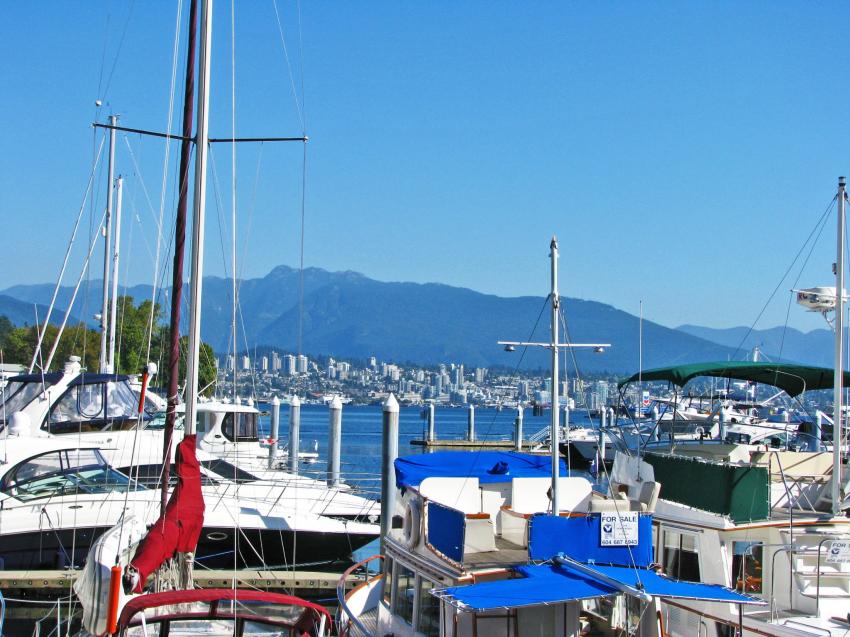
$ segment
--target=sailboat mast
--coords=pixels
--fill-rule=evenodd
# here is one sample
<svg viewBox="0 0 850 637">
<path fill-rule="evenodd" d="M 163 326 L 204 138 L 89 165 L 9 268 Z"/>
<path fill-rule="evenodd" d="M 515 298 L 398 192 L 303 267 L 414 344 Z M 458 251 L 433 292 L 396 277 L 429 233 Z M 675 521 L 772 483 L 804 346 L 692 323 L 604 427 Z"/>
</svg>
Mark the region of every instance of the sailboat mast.
<svg viewBox="0 0 850 637">
<path fill-rule="evenodd" d="M 551 272 L 551 300 L 552 356 L 551 401 L 552 412 L 551 433 L 552 483 L 551 487 L 552 505 L 552 514 L 558 516 L 560 511 L 559 506 L 559 493 L 558 489 L 559 477 L 559 388 L 559 344 L 558 340 L 559 302 L 557 274 L 558 250 L 557 239 L 554 235 L 550 244 Z"/>
<path fill-rule="evenodd" d="M 191 139 L 194 110 L 195 69 L 197 22 L 197 0 L 192 0 L 190 4 L 186 70 L 184 94 L 181 153 L 179 171 L 179 193 L 175 227 L 175 245 L 172 270 L 172 287 L 170 316 L 167 405 L 163 447 L 163 483 L 161 507 L 163 514 L 167 501 L 167 487 L 169 480 L 171 456 L 171 447 L 179 397 L 180 324 L 186 231 L 186 221 L 188 202 L 189 173 L 192 143 Z"/>
<path fill-rule="evenodd" d="M 120 251 L 121 225 L 123 180 L 120 175 L 116 181 L 115 229 L 112 266 L 112 277 L 110 307 L 109 336 L 109 347 L 107 367 L 112 374 L 118 371 L 115 363 L 115 353 L 117 333 L 117 317 L 118 279 Z"/>
<path fill-rule="evenodd" d="M 113 370 L 108 370 L 107 351 L 108 323 L 109 309 L 109 287 L 111 252 L 111 226 L 114 180 L 115 136 L 116 132 L 114 127 L 117 123 L 117 116 L 110 114 L 109 119 L 110 128 L 109 137 L 108 185 L 107 190 L 106 211 L 104 225 L 104 258 L 102 292 L 102 303 L 100 321 L 101 336 L 99 364 L 99 371 L 104 374 Z"/>
<path fill-rule="evenodd" d="M 831 495 L 833 515 L 838 515 L 842 512 L 840 506 L 841 464 L 841 426 L 843 413 L 842 404 L 843 359 L 844 305 L 843 301 L 844 287 L 844 256 L 845 214 L 845 177 L 841 176 L 838 181 L 837 232 L 837 251 L 835 268 L 836 282 L 835 325 L 835 362 L 834 387 L 833 442 L 833 474 Z"/>
<path fill-rule="evenodd" d="M 190 315 L 187 360 L 186 402 L 184 431 L 186 436 L 194 433 L 198 393 L 198 374 L 200 342 L 200 331 L 204 245 L 205 210 L 209 135 L 208 128 L 209 102 L 210 60 L 212 29 L 212 0 L 204 0 L 201 18 L 201 27 L 198 110 L 197 117 L 195 180 L 193 215 L 192 256 L 190 275 Z"/>
</svg>

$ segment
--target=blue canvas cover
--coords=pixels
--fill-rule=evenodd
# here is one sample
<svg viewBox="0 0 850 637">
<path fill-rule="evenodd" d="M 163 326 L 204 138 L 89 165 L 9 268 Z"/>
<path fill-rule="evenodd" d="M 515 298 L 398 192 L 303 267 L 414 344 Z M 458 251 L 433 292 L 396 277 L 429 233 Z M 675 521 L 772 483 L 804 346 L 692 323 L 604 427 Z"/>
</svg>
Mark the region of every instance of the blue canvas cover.
<svg viewBox="0 0 850 637">
<path fill-rule="evenodd" d="M 620 591 L 609 583 L 565 566 L 549 564 L 531 566 L 519 566 L 515 570 L 519 578 L 432 590 L 433 594 L 461 610 L 473 612 L 553 604 L 618 594 Z M 602 567 L 590 564 L 591 568 L 612 579 L 635 588 L 641 588 L 651 595 L 667 599 L 685 599 L 740 604 L 764 604 L 765 602 L 718 585 L 684 582 L 663 577 L 648 569 L 635 569 L 624 567 Z"/>
<path fill-rule="evenodd" d="M 549 564 L 537 566 L 517 566 L 516 571 L 521 577 L 513 579 L 486 582 L 470 585 L 449 587 L 431 591 L 434 595 L 465 611 L 482 611 L 561 603 L 569 601 L 593 598 L 618 593 L 615 589 L 607 584 L 575 572 L 568 571 L 556 565 Z"/>
<path fill-rule="evenodd" d="M 720 585 L 681 581 L 662 576 L 652 570 L 620 567 L 590 565 L 593 569 L 606 576 L 633 587 L 641 588 L 651 595 L 671 599 L 684 599 L 720 602 L 738 604 L 766 604 L 763 600 L 739 593 L 733 590 Z"/>
<path fill-rule="evenodd" d="M 549 560 L 558 555 L 564 555 L 579 562 L 590 562 L 628 566 L 648 567 L 653 561 L 652 536 L 652 516 L 648 514 L 640 514 L 638 524 L 638 546 L 600 547 L 600 525 L 601 517 L 598 513 L 579 517 L 557 517 L 546 514 L 536 514 L 530 519 L 528 548 L 529 559 L 537 561 Z"/>
<path fill-rule="evenodd" d="M 427 515 L 428 541 L 434 548 L 450 559 L 457 563 L 463 563 L 463 558 L 465 535 L 465 514 L 460 511 L 430 500 L 427 504 Z"/>
<path fill-rule="evenodd" d="M 434 453 L 405 456 L 395 460 L 396 482 L 397 487 L 418 487 L 422 480 L 429 477 L 477 477 L 480 483 L 490 483 L 509 482 L 516 477 L 551 477 L 551 459 L 546 456 L 500 451 L 444 451 Z M 568 476 L 566 462 L 560 459 L 560 471 L 562 476 Z"/>
</svg>

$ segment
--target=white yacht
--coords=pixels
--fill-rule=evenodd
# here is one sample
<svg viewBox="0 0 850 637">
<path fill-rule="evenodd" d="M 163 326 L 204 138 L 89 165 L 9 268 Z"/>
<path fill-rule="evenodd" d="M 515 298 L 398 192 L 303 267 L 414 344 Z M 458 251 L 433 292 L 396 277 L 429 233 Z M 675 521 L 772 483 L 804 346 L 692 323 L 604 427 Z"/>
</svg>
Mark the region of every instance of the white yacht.
<svg viewBox="0 0 850 637">
<path fill-rule="evenodd" d="M 152 522 L 160 514 L 160 491 L 147 488 L 112 468 L 98 447 L 78 440 L 76 436 L 32 437 L 20 431 L 14 421 L 11 434 L 0 439 L 0 536 L 0 563 L 6 570 L 57 569 L 81 565 L 93 541 L 122 518 L 131 514 L 146 523 Z M 197 563 L 204 568 L 230 568 L 236 563 L 241 567 L 266 568 L 347 560 L 353 549 L 371 541 L 377 535 L 377 526 L 316 515 L 283 502 L 231 492 L 207 497 L 207 509 L 197 551 Z"/>
</svg>

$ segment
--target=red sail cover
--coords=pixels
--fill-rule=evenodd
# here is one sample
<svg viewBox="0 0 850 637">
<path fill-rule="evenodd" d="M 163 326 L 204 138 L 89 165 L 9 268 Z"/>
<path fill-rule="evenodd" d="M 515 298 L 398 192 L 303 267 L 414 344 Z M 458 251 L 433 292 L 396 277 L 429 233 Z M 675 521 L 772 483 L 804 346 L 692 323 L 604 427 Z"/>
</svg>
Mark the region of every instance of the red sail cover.
<svg viewBox="0 0 850 637">
<path fill-rule="evenodd" d="M 201 476 L 199 463 L 195 455 L 196 435 L 186 435 L 176 448 L 176 471 L 178 482 L 167 503 L 165 513 L 156 521 L 138 547 L 131 564 L 139 573 L 139 579 L 134 592 L 138 593 L 142 592 L 147 577 L 176 552 L 193 552 L 196 548 L 203 524 L 204 504 L 201 488 Z"/>
</svg>

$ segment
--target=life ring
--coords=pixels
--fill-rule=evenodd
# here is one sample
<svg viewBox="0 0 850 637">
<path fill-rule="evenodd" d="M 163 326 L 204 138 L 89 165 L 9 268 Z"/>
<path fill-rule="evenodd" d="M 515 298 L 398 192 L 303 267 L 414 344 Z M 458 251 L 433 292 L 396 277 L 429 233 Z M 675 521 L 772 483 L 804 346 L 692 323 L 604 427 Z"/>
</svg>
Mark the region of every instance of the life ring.
<svg viewBox="0 0 850 637">
<path fill-rule="evenodd" d="M 421 520 L 421 502 L 417 499 L 413 499 L 408 502 L 405 510 L 403 522 L 403 535 L 405 546 L 409 549 L 414 549 L 417 545 L 419 540 Z"/>
</svg>

